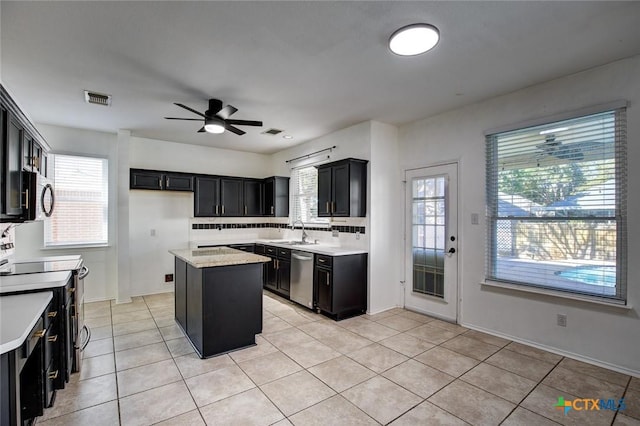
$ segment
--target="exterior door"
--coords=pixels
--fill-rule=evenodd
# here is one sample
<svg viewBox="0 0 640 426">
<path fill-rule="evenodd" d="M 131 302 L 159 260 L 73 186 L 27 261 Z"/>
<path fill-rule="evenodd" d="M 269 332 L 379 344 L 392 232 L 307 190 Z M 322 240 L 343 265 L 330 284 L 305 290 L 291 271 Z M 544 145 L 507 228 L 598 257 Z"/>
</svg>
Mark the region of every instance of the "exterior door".
<svg viewBox="0 0 640 426">
<path fill-rule="evenodd" d="M 457 323 L 458 309 L 457 251 L 458 247 L 457 222 L 457 163 L 413 170 L 405 171 L 406 189 L 406 200 L 405 261 L 406 269 L 405 292 L 405 308 L 442 318 Z"/>
</svg>

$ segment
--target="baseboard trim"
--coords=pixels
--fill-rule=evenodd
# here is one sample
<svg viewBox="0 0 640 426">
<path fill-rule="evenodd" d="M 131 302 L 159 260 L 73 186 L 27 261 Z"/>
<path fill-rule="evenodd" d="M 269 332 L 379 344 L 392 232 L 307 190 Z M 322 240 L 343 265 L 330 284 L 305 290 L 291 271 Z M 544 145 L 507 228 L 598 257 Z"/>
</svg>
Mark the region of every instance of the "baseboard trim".
<svg viewBox="0 0 640 426">
<path fill-rule="evenodd" d="M 474 324 L 464 323 L 459 324 L 470 329 L 486 333 L 494 336 L 504 338 L 519 343 L 534 347 L 543 350 L 590 364 L 615 371 L 624 374 L 640 378 L 640 371 L 608 363 L 603 361 L 560 349 L 506 334 L 498 332 Z"/>
</svg>

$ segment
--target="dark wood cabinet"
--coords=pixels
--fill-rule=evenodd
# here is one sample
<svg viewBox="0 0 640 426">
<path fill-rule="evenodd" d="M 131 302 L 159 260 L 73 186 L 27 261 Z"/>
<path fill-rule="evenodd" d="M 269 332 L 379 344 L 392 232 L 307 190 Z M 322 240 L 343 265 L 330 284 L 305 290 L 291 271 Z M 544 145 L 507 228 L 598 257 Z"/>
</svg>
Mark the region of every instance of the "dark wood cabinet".
<svg viewBox="0 0 640 426">
<path fill-rule="evenodd" d="M 367 161 L 355 159 L 347 159 L 318 166 L 318 217 L 366 217 L 366 179 Z"/>
<path fill-rule="evenodd" d="M 176 257 L 175 260 L 174 279 L 175 284 L 174 289 L 175 317 L 176 320 L 186 333 L 186 326 L 187 322 L 186 318 L 187 310 L 187 299 L 186 295 L 187 275 L 187 266 L 186 262 Z"/>
<path fill-rule="evenodd" d="M 5 110 L 3 113 L 4 119 L 3 140 L 4 172 L 2 190 L 2 217 L 8 219 L 14 218 L 18 219 L 24 214 L 23 195 L 22 163 L 23 147 L 23 137 L 24 129 L 15 117 L 9 112 Z"/>
<path fill-rule="evenodd" d="M 194 217 L 205 217 L 220 216 L 220 179 L 216 177 L 204 177 L 196 176 L 194 179 L 195 183 L 194 202 Z"/>
<path fill-rule="evenodd" d="M 150 170 L 138 169 L 130 169 L 130 189 L 164 190 L 179 191 L 193 191 L 193 176 L 185 173 Z"/>
<path fill-rule="evenodd" d="M 330 256 L 315 254 L 314 279 L 314 291 L 316 307 L 325 314 L 338 320 L 361 314 L 366 312 L 367 304 L 367 254 L 360 254 L 340 256 Z"/>
<path fill-rule="evenodd" d="M 237 178 L 220 178 L 220 202 L 221 206 L 220 211 L 220 216 L 236 217 L 245 215 L 244 214 L 243 181 Z"/>
<path fill-rule="evenodd" d="M 174 191 L 193 191 L 193 176 L 188 174 L 172 173 L 166 173 L 164 176 L 164 189 Z"/>
<path fill-rule="evenodd" d="M 263 180 L 258 179 L 243 179 L 243 186 L 244 210 L 244 216 L 261 216 L 263 208 L 264 188 Z"/>
<path fill-rule="evenodd" d="M 266 275 L 264 287 L 280 295 L 288 298 L 290 293 L 291 269 L 291 250 L 267 245 L 264 248 L 264 255 L 271 258 L 270 262 L 266 263 L 265 270 L 265 277 Z"/>
<path fill-rule="evenodd" d="M 247 252 L 254 253 L 255 251 L 255 244 L 229 244 L 228 247 Z"/>
<path fill-rule="evenodd" d="M 189 264 L 186 265 L 186 325 L 182 327 L 201 358 L 212 356 L 255 344 L 255 335 L 262 332 L 262 263 L 247 264 L 204 268 L 196 268 Z"/>
<path fill-rule="evenodd" d="M 263 215 L 273 217 L 288 217 L 289 213 L 289 183 L 290 179 L 286 177 L 275 176 L 264 179 L 264 196 L 262 212 Z"/>
<path fill-rule="evenodd" d="M 26 190 L 22 171 L 39 173 L 46 176 L 48 172 L 47 165 L 47 153 L 49 148 L 44 139 L 0 83 L 0 137 L 2 141 L 2 148 L 0 152 L 0 222 L 22 222 L 26 220 L 32 220 L 27 217 L 28 209 L 26 205 Z"/>
</svg>

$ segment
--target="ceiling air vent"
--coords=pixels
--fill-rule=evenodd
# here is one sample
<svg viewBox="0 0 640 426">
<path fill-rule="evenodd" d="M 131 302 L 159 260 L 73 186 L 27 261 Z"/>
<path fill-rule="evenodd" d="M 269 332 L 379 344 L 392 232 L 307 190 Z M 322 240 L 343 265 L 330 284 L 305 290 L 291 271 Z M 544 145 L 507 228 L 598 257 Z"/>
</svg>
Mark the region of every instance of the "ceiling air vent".
<svg viewBox="0 0 640 426">
<path fill-rule="evenodd" d="M 283 132 L 283 130 L 276 129 L 274 128 L 270 128 L 270 129 L 263 131 L 262 134 L 275 135 L 276 135 Z"/>
<path fill-rule="evenodd" d="M 84 90 L 85 101 L 90 104 L 94 104 L 106 106 L 111 106 L 111 95 L 108 95 L 90 91 Z"/>
</svg>

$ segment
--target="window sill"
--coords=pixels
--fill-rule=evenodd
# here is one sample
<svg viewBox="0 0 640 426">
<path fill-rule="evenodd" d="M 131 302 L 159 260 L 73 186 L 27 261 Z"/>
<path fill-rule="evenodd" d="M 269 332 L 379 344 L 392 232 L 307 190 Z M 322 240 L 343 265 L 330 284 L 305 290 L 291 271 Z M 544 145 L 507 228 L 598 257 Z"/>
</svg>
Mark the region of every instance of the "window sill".
<svg viewBox="0 0 640 426">
<path fill-rule="evenodd" d="M 614 308 L 625 310 L 631 310 L 634 308 L 629 304 L 625 304 L 624 302 L 614 301 L 609 301 L 590 296 L 567 293 L 546 289 L 510 284 L 487 280 L 480 283 L 482 286 L 511 290 L 517 292 L 532 293 L 557 298 L 565 299 Z"/>
<path fill-rule="evenodd" d="M 71 245 L 67 245 L 45 246 L 40 249 L 43 250 L 57 250 L 78 249 L 103 249 L 111 246 L 108 244 L 73 244 Z"/>
</svg>

